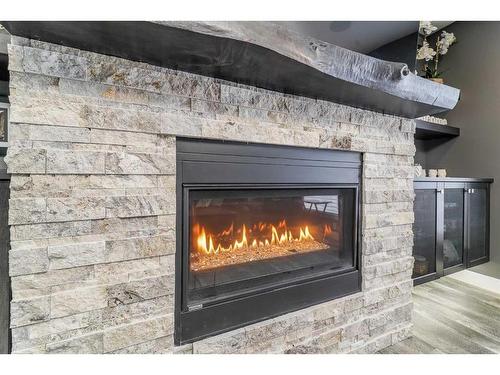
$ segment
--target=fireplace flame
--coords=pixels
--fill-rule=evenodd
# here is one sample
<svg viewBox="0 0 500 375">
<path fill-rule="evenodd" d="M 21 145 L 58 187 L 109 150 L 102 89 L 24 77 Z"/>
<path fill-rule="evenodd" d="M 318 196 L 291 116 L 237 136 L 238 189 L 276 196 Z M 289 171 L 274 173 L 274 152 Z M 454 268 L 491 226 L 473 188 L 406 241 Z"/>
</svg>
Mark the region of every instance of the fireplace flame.
<svg viewBox="0 0 500 375">
<path fill-rule="evenodd" d="M 287 229 L 286 220 L 281 220 L 276 228 L 273 224 L 260 223 L 255 227 L 260 233 L 270 226 L 271 232 L 270 237 L 257 239 L 258 238 L 249 239 L 253 231 L 243 224 L 241 228 L 236 231 L 237 234 L 241 233 L 240 237 L 228 246 L 224 247 L 214 239 L 221 236 L 226 236 L 234 234 L 234 227 L 233 223 L 229 228 L 223 230 L 219 235 L 215 236 L 206 232 L 205 226 L 195 225 L 195 231 L 198 232 L 196 239 L 197 250 L 203 254 L 217 254 L 239 249 L 265 247 L 279 245 L 286 243 L 310 241 L 316 240 L 311 234 L 308 226 L 298 228 L 298 233 L 294 236 L 291 230 Z M 327 235 L 327 230 L 325 226 L 325 235 Z"/>
<path fill-rule="evenodd" d="M 332 235 L 333 231 L 331 227 L 330 226 L 325 224 L 324 226 L 324 230 L 323 235 L 325 238 L 331 235 Z"/>
</svg>

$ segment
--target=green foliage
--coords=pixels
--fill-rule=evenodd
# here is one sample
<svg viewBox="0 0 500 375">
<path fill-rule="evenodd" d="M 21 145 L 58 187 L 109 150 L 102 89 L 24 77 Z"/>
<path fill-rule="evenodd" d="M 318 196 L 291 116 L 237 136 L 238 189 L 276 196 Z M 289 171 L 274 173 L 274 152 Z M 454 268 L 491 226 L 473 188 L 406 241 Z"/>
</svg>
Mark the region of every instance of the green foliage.
<svg viewBox="0 0 500 375">
<path fill-rule="evenodd" d="M 441 78 L 443 74 L 446 70 L 444 71 L 440 71 L 433 69 L 433 67 L 426 65 L 424 69 L 424 77 L 427 78 Z"/>
</svg>

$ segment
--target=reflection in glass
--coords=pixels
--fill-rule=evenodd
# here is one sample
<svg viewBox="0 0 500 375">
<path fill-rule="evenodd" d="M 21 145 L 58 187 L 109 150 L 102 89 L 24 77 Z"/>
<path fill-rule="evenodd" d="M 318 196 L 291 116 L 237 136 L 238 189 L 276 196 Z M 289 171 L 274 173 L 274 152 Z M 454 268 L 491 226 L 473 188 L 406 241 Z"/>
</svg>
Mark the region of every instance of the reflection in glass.
<svg viewBox="0 0 500 375">
<path fill-rule="evenodd" d="M 463 263 L 463 240 L 464 218 L 464 212 L 463 189 L 446 189 L 444 197 L 444 231 L 443 256 L 444 268 L 448 268 Z"/>
</svg>

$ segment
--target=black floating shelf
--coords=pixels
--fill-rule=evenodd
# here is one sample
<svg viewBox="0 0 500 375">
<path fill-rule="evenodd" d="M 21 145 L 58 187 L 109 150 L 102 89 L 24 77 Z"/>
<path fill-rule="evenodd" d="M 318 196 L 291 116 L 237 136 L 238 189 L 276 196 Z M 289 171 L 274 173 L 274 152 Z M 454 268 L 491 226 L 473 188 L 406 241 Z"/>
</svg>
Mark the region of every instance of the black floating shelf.
<svg viewBox="0 0 500 375">
<path fill-rule="evenodd" d="M 440 139 L 450 139 L 456 137 L 460 135 L 460 129 L 453 126 L 437 124 L 421 120 L 416 120 L 416 128 L 415 139 L 423 140 Z"/>
</svg>

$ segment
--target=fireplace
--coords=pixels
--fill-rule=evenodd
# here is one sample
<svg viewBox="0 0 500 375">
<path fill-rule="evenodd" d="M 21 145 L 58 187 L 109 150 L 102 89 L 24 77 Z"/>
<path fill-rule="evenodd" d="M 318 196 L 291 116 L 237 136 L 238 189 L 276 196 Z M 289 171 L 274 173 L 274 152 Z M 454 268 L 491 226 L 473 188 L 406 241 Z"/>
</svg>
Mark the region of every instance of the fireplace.
<svg viewBox="0 0 500 375">
<path fill-rule="evenodd" d="M 177 141 L 177 163 L 178 237 L 176 287 L 176 343 L 181 344 L 352 293 L 360 290 L 360 274 L 358 252 L 358 218 L 361 158 L 359 153 L 351 152 L 188 139 L 179 139 Z"/>
</svg>

